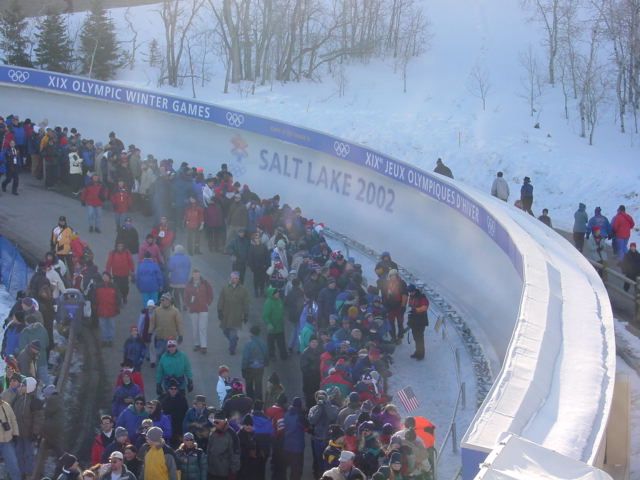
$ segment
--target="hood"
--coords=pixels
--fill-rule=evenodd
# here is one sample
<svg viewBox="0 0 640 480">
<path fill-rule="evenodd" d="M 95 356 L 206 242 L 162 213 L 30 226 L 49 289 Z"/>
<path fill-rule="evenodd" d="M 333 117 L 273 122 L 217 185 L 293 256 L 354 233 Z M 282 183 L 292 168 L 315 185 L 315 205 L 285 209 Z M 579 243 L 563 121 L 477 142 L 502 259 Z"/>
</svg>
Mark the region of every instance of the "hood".
<svg viewBox="0 0 640 480">
<path fill-rule="evenodd" d="M 586 205 L 583 203 L 579 203 L 579 210 L 583 211 L 586 210 Z"/>
<path fill-rule="evenodd" d="M 266 292 L 268 300 L 269 299 L 274 299 L 274 295 L 277 289 L 271 286 L 269 287 L 268 287 Z"/>
</svg>

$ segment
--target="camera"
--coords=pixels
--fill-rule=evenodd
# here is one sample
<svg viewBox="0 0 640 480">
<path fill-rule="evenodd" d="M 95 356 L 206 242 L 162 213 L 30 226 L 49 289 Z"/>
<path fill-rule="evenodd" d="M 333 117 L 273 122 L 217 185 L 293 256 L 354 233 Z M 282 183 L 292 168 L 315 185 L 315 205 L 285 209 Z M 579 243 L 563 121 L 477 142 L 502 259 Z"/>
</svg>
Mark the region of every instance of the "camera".
<svg viewBox="0 0 640 480">
<path fill-rule="evenodd" d="M 10 431 L 11 429 L 11 425 L 6 421 L 2 421 L 1 423 L 4 431 Z"/>
</svg>

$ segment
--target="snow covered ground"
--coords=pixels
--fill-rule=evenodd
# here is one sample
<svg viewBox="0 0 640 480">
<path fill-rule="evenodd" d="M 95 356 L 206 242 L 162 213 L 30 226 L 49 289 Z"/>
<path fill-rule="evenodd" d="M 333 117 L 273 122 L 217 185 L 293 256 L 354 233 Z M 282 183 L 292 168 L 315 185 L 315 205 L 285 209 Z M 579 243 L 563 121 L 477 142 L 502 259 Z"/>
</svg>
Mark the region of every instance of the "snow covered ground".
<svg viewBox="0 0 640 480">
<path fill-rule="evenodd" d="M 618 133 L 614 107 L 602 109 L 594 147 L 578 136 L 579 120 L 575 108 L 571 107 L 569 122 L 564 119 L 561 88 L 547 86 L 539 100 L 535 117 L 530 117 L 522 86 L 524 73 L 520 60 L 521 54 L 531 47 L 544 71 L 545 59 L 540 26 L 527 20 L 531 16 L 512 0 L 431 0 L 422 4 L 430 21 L 431 49 L 409 65 L 408 93 L 403 94 L 401 72 L 394 72 L 392 60 L 378 60 L 365 64 L 353 63 L 346 68 L 347 83 L 345 96 L 339 97 L 338 80 L 327 74 L 321 81 L 258 86 L 254 94 L 249 94 L 249 85 L 232 86 L 229 94 L 223 95 L 224 71 L 221 65 L 211 65 L 211 81 L 203 88 L 196 86 L 197 98 L 319 129 L 365 144 L 428 170 L 433 169 L 437 156 L 451 167 L 456 178 L 487 191 L 497 170 L 502 170 L 511 187 L 511 200 L 519 196 L 520 181 L 526 175 L 530 176 L 535 189 L 534 212 L 547 206 L 555 225 L 570 229 L 578 202 L 586 203 L 590 214 L 598 204 L 611 217 L 619 204 L 624 203 L 632 215 L 639 217 L 640 202 L 637 191 L 638 175 L 630 172 L 640 153 L 640 135 Z M 128 9 L 134 24 L 147 26 L 138 34 L 139 52 L 136 68 L 119 72 L 117 82 L 156 89 L 157 72 L 144 63 L 143 55 L 153 37 L 162 43 L 164 35 L 156 4 Z M 490 84 L 485 112 L 480 101 L 470 93 L 469 74 L 476 64 L 487 72 Z M 126 9 L 113 9 L 112 14 L 123 40 L 131 38 L 124 20 Z M 182 88 L 164 90 L 191 97 L 191 86 L 188 81 Z M 85 14 L 76 14 L 71 22 L 77 28 Z M 541 129 L 532 128 L 537 121 Z"/>
</svg>

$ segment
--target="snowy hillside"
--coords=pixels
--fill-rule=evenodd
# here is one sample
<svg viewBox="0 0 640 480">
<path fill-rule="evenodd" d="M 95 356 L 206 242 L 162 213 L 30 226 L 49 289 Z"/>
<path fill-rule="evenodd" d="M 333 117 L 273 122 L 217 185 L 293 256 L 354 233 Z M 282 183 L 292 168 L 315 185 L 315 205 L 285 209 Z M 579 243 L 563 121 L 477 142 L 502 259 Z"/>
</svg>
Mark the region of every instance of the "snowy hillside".
<svg viewBox="0 0 640 480">
<path fill-rule="evenodd" d="M 628 212 L 640 220 L 640 201 L 637 191 L 638 174 L 632 171 L 640 155 L 640 135 L 620 134 L 614 122 L 616 112 L 613 104 L 601 112 L 593 146 L 579 136 L 579 120 L 575 106 L 570 106 L 570 121 L 565 121 L 561 88 L 546 85 L 533 118 L 529 114 L 523 81 L 526 75 L 521 63 L 521 56 L 531 47 L 543 72 L 546 59 L 542 44 L 543 34 L 539 25 L 528 21 L 529 16 L 515 0 L 432 0 L 423 4 L 430 23 L 431 45 L 429 51 L 409 64 L 408 91 L 404 94 L 401 72 L 394 72 L 392 59 L 349 64 L 345 72 L 344 96 L 340 96 L 339 78 L 326 74 L 322 81 L 258 86 L 254 94 L 250 93 L 250 85 L 231 86 L 230 94 L 222 94 L 225 72 L 222 65 L 209 65 L 211 77 L 203 89 L 196 84 L 197 98 L 319 129 L 368 145 L 431 171 L 438 156 L 452 168 L 455 178 L 488 192 L 496 170 L 503 170 L 511 188 L 511 202 L 518 196 L 522 177 L 529 175 L 535 188 L 534 212 L 538 215 L 543 207 L 548 207 L 555 225 L 570 229 L 578 202 L 586 202 L 590 215 L 598 204 L 610 218 L 619 204 L 627 204 Z M 164 33 L 157 6 L 111 10 L 122 41 L 132 38 L 124 14 L 138 27 L 138 57 L 135 69 L 119 71 L 117 81 L 148 88 L 157 88 L 157 72 L 145 63 L 144 57 L 152 37 L 163 43 Z M 475 66 L 486 73 L 489 84 L 485 112 L 481 100 L 472 94 L 470 73 Z M 192 97 L 192 85 L 188 80 L 180 90 L 166 90 Z M 85 14 L 78 14 L 71 20 L 77 29 Z M 135 141 L 123 133 L 124 142 Z M 533 128 L 538 121 L 541 128 Z"/>
</svg>

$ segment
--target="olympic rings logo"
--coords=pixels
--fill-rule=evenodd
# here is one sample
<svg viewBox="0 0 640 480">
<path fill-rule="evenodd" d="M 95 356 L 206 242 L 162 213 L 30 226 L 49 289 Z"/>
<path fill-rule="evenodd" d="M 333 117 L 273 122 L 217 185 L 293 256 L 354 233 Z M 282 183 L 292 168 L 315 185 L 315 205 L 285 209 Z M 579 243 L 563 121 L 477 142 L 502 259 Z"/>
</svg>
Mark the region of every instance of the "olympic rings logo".
<svg viewBox="0 0 640 480">
<path fill-rule="evenodd" d="M 350 152 L 350 147 L 349 145 L 342 142 L 336 141 L 335 141 L 333 146 L 335 152 L 339 157 L 344 158 L 348 156 Z"/>
<path fill-rule="evenodd" d="M 245 120 L 244 115 L 232 112 L 227 112 L 226 115 L 226 119 L 229 125 L 235 127 L 239 127 L 243 124 Z"/>
<path fill-rule="evenodd" d="M 10 69 L 8 72 L 8 76 L 11 81 L 19 83 L 23 83 L 27 81 L 28 80 L 30 76 L 29 72 L 25 71 Z"/>
</svg>

